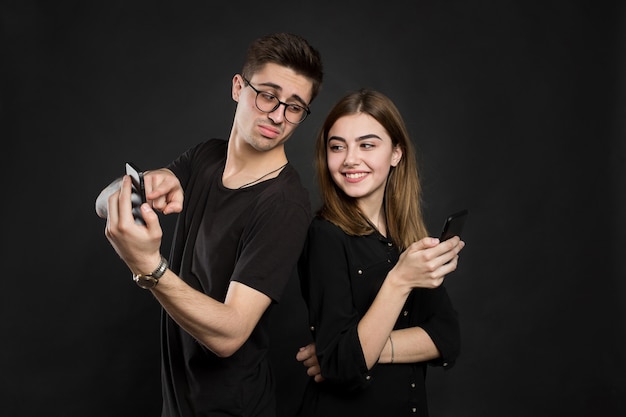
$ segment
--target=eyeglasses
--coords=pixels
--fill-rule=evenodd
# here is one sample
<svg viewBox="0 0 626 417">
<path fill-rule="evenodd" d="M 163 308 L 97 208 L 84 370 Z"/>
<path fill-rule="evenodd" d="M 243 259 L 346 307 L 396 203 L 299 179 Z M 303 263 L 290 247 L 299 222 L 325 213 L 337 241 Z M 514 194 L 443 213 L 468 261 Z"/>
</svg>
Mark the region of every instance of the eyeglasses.
<svg viewBox="0 0 626 417">
<path fill-rule="evenodd" d="M 284 117 L 289 123 L 296 124 L 302 123 L 311 112 L 308 108 L 296 104 L 281 102 L 276 96 L 269 92 L 257 90 L 247 79 L 242 77 L 249 87 L 253 89 L 256 93 L 255 104 L 258 110 L 265 113 L 270 113 L 276 110 L 281 104 L 284 105 Z"/>
</svg>

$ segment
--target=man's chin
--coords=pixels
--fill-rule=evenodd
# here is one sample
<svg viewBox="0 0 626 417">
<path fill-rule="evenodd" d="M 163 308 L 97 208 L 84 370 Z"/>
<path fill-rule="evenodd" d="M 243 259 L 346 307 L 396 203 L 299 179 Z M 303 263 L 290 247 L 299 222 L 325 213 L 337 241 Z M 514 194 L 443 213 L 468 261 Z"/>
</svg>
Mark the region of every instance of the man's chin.
<svg viewBox="0 0 626 417">
<path fill-rule="evenodd" d="M 278 139 L 274 139 L 262 138 L 253 141 L 250 145 L 256 150 L 260 152 L 266 152 L 282 146 L 287 139 L 288 138 Z"/>
</svg>

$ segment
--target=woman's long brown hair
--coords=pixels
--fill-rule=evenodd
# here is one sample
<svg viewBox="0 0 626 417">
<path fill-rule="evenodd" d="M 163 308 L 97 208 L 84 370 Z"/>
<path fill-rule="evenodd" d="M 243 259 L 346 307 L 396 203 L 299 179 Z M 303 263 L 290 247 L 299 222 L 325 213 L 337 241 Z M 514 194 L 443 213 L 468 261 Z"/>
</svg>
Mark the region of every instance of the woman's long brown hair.
<svg viewBox="0 0 626 417">
<path fill-rule="evenodd" d="M 382 93 L 372 90 L 363 89 L 343 97 L 332 109 L 326 118 L 316 140 L 316 153 L 315 164 L 318 183 L 322 199 L 322 206 L 318 212 L 320 216 L 336 225 L 349 235 L 360 236 L 372 234 L 375 230 L 365 215 L 360 211 L 354 198 L 348 196 L 335 184 L 330 175 L 327 164 L 328 132 L 336 121 L 343 116 L 361 113 L 370 115 L 384 127 L 390 136 L 394 146 L 399 146 L 402 151 L 402 158 L 396 167 L 392 167 L 388 176 L 383 202 L 388 236 L 402 250 L 406 249 L 410 244 L 428 235 L 424 222 L 421 209 L 421 189 L 415 152 L 405 124 L 398 109 L 392 101 Z"/>
</svg>

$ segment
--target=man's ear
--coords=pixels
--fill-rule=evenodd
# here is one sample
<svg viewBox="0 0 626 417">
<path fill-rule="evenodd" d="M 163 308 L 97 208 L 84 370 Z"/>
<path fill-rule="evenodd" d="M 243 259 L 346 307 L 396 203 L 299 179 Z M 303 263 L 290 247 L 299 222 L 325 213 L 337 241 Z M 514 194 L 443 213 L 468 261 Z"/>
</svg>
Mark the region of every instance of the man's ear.
<svg viewBox="0 0 626 417">
<path fill-rule="evenodd" d="M 232 92 L 231 90 L 232 99 L 236 102 L 238 102 L 241 91 L 245 86 L 244 84 L 243 77 L 239 74 L 235 74 L 232 80 Z"/>
</svg>

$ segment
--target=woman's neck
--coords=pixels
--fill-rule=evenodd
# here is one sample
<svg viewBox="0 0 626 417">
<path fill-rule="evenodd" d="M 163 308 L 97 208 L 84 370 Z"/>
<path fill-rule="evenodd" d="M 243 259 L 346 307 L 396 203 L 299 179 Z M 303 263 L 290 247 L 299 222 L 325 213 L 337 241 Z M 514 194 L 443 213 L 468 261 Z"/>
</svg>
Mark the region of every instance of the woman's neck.
<svg viewBox="0 0 626 417">
<path fill-rule="evenodd" d="M 359 200 L 359 208 L 367 218 L 371 224 L 375 227 L 378 232 L 384 236 L 386 236 L 386 218 L 383 205 L 381 201 L 376 204 L 363 204 L 366 202 L 363 200 Z"/>
</svg>

